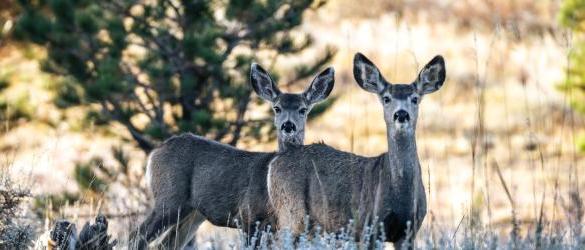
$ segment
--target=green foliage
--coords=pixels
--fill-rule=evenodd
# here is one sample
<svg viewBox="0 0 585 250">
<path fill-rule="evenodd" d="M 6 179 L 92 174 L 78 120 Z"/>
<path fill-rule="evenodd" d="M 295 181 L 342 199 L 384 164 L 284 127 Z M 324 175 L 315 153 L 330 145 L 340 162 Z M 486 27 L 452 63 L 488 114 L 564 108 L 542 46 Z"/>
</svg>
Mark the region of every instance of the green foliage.
<svg viewBox="0 0 585 250">
<path fill-rule="evenodd" d="M 107 185 L 106 181 L 102 179 L 103 177 L 96 175 L 96 169 L 103 169 L 103 162 L 100 158 L 94 157 L 89 162 L 85 163 L 77 163 L 74 169 L 74 178 L 82 192 L 87 192 L 95 194 L 100 194 L 107 190 Z"/>
<path fill-rule="evenodd" d="M 74 79 L 69 78 L 65 78 L 50 86 L 50 90 L 56 94 L 56 98 L 54 100 L 55 105 L 59 108 L 63 109 L 81 104 L 82 99 L 81 98 L 81 94 L 82 96 L 81 90 L 78 85 L 74 81 Z"/>
<path fill-rule="evenodd" d="M 216 139 L 233 138 L 227 143 L 234 144 L 242 137 L 259 139 L 260 128 L 270 126 L 270 122 L 245 120 L 252 92 L 248 84 L 249 65 L 253 60 L 271 66 L 279 57 L 298 54 L 313 44 L 312 38 L 296 29 L 302 22 L 306 9 L 321 7 L 322 3 L 315 4 L 313 0 L 181 1 L 159 0 L 155 1 L 115 0 L 100 1 L 54 0 L 42 1 L 22 0 L 19 7 L 21 12 L 13 32 L 14 38 L 44 46 L 49 53 L 42 63 L 42 70 L 65 78 L 55 89 L 57 106 L 63 108 L 78 106 L 101 108 L 100 124 L 107 125 L 115 121 L 125 126 L 142 150 L 149 152 L 156 143 L 176 133 L 190 131 Z M 328 47 L 321 56 L 301 66 L 290 65 L 294 71 L 291 84 L 317 73 L 333 56 L 336 50 Z M 78 175 L 92 174 L 80 168 Z M 135 118 L 147 116 L 147 121 Z"/>
<path fill-rule="evenodd" d="M 9 81 L 4 77 L 0 77 L 0 91 L 4 90 L 5 89 L 9 86 Z"/>
<path fill-rule="evenodd" d="M 34 112 L 34 107 L 30 104 L 28 95 L 20 96 L 13 100 L 6 100 L 5 97 L 0 95 L 0 121 L 5 121 L 16 122 L 22 119 L 26 120 L 30 120 L 33 116 Z"/>
<path fill-rule="evenodd" d="M 85 197 L 94 197 L 101 198 L 113 184 L 120 184 L 127 188 L 135 188 L 139 187 L 140 177 L 133 176 L 130 170 L 130 156 L 126 150 L 121 146 L 114 146 L 110 149 L 112 157 L 115 161 L 114 164 L 105 164 L 103 158 L 95 156 L 86 161 L 82 161 L 76 162 L 73 175 L 81 194 Z"/>
<path fill-rule="evenodd" d="M 51 212 L 56 213 L 62 210 L 61 208 L 67 205 L 71 205 L 80 200 L 79 194 L 67 192 L 64 192 L 60 194 L 51 194 L 45 195 L 35 196 L 33 200 L 32 208 L 39 218 L 45 217 L 47 212 Z"/>
<path fill-rule="evenodd" d="M 582 134 L 577 138 L 577 142 L 578 148 L 581 152 L 585 152 L 585 134 Z"/>
<path fill-rule="evenodd" d="M 14 123 L 22 119 L 27 120 L 31 119 L 34 113 L 34 108 L 30 103 L 28 94 L 21 94 L 11 98 L 12 99 L 8 99 L 8 94 L 4 91 L 10 87 L 10 80 L 9 80 L 11 73 L 7 72 L 0 72 L 0 121 L 5 122 L 9 122 L 10 127 L 10 123 Z M 11 127 L 6 128 L 2 127 L 2 132 Z"/>
<path fill-rule="evenodd" d="M 311 120 L 317 117 L 322 114 L 337 101 L 337 97 L 333 96 L 332 96 L 314 106 L 308 116 L 308 119 Z"/>
<path fill-rule="evenodd" d="M 560 87 L 570 98 L 571 105 L 580 113 L 585 114 L 585 31 L 585 0 L 567 0 L 562 3 L 560 11 L 559 18 L 562 24 L 574 31 L 575 37 L 574 47 L 573 47 L 569 56 L 569 63 L 567 71 L 567 76 L 564 83 Z M 582 152 L 585 152 L 580 146 Z"/>
<path fill-rule="evenodd" d="M 562 24 L 576 31 L 581 32 L 585 31 L 585 1 L 581 0 L 565 0 L 562 4 L 559 17 Z"/>
</svg>

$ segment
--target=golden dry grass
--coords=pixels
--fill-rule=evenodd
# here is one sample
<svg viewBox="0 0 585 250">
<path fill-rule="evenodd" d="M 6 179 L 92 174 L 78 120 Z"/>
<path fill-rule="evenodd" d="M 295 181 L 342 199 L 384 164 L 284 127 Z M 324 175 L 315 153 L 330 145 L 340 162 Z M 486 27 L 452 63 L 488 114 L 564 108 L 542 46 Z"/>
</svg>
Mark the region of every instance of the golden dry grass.
<svg viewBox="0 0 585 250">
<path fill-rule="evenodd" d="M 381 107 L 376 97 L 359 89 L 354 83 L 351 71 L 353 54 L 359 51 L 367 55 L 380 67 L 387 79 L 392 82 L 411 82 L 427 60 L 436 54 L 443 54 L 447 64 L 447 80 L 443 89 L 423 100 L 418 122 L 417 139 L 429 204 L 429 212 L 424 227 L 441 226 L 455 229 L 462 219 L 473 217 L 504 235 L 510 231 L 511 206 L 496 173 L 496 163 L 501 169 L 503 178 L 510 190 L 524 234 L 534 229 L 542 204 L 551 228 L 566 216 L 563 206 L 570 190 L 585 190 L 585 178 L 578 176 L 585 168 L 584 155 L 576 150 L 575 137 L 585 132 L 583 116 L 574 112 L 568 104 L 571 97 L 556 90 L 565 77 L 566 57 L 571 48 L 571 38 L 555 23 L 558 3 L 523 1 L 440 1 L 397 1 L 393 5 L 379 0 L 367 5 L 347 0 L 335 0 L 320 10 L 307 14 L 307 22 L 301 27 L 315 36 L 318 49 L 331 44 L 339 49 L 332 64 L 336 68 L 337 80 L 333 95 L 340 97 L 329 111 L 308 125 L 306 142 L 323 141 L 339 149 L 366 155 L 376 155 L 386 151 L 385 126 L 382 118 Z M 63 191 L 70 187 L 73 162 L 99 155 L 111 160 L 108 149 L 121 142 L 106 136 L 72 132 L 70 125 L 56 122 L 57 126 L 50 127 L 29 123 L 1 136 L 0 147 L 23 183 L 30 183 L 34 194 Z M 15 52 L 0 59 L 0 65 L 18 64 L 12 73 L 18 82 L 41 83 L 52 79 L 40 73 L 37 65 Z M 217 228 L 207 224 L 198 233 L 198 243 L 209 245 L 209 237 L 226 243 L 237 238 L 236 231 Z M 59 120 L 48 105 L 49 97 L 32 92 L 27 94 L 37 105 L 36 114 L 54 122 Z M 238 147 L 254 150 L 273 150 L 276 144 L 252 145 L 243 141 Z M 133 150 L 133 168 L 139 172 L 146 156 Z M 125 219 L 113 223 L 113 228 L 122 234 L 131 223 Z M 114 211 L 122 206 L 103 207 Z M 15 89 L 15 96 L 27 91 Z"/>
</svg>

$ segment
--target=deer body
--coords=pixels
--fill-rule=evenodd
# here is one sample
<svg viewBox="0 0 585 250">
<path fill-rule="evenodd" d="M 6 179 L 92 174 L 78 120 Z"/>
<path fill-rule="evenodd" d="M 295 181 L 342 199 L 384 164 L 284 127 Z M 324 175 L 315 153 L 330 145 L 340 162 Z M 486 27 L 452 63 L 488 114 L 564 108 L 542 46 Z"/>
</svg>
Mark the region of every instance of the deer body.
<svg viewBox="0 0 585 250">
<path fill-rule="evenodd" d="M 207 220 L 216 226 L 233 227 L 240 227 L 250 235 L 256 229 L 254 224 L 257 220 L 263 225 L 270 223 L 272 218 L 269 214 L 266 178 L 269 164 L 276 153 L 252 152 L 239 149 L 191 134 L 185 134 L 168 139 L 150 154 L 147 169 L 151 189 L 154 199 L 154 208 L 137 230 L 130 235 L 130 248 L 144 249 L 149 242 L 167 248 L 183 248 L 203 221 Z M 257 94 L 264 99 L 272 103 L 275 116 L 274 123 L 279 132 L 278 137 L 279 151 L 284 151 L 292 145 L 302 145 L 304 138 L 304 130 L 307 115 L 314 104 L 326 98 L 331 92 L 334 82 L 334 72 L 332 68 L 327 69 L 315 78 L 308 89 L 300 94 L 281 93 L 266 71 L 254 63 L 251 70 L 251 82 Z M 153 241 L 166 232 L 165 236 Z"/>
<path fill-rule="evenodd" d="M 154 150 L 149 157 L 149 173 L 151 177 L 151 190 L 155 201 L 153 210 L 141 225 L 140 233 L 144 235 L 145 240 L 130 248 L 142 249 L 162 232 L 169 230 L 167 235 L 154 244 L 169 248 L 181 248 L 187 243 L 202 222 L 206 220 L 217 226 L 230 227 L 234 228 L 238 226 L 235 222 L 236 219 L 242 224 L 238 225 L 248 232 L 255 221 L 259 221 L 264 224 L 268 223 L 266 183 L 267 166 L 275 153 L 266 153 L 245 151 L 198 136 L 188 133 L 173 137 L 164 142 L 162 146 Z"/>
<path fill-rule="evenodd" d="M 300 234 L 306 225 L 294 222 L 302 222 L 305 215 L 309 214 L 312 221 L 330 231 L 335 231 L 347 226 L 351 218 L 356 222 L 355 232 L 359 235 L 365 226 L 373 222 L 373 218 L 379 218 L 378 222 L 384 222 L 387 240 L 394 242 L 405 236 L 407 221 L 413 223 L 411 227 L 419 227 L 426 213 L 426 198 L 422 181 L 420 177 L 420 167 L 417 160 L 405 161 L 390 158 L 388 152 L 376 157 L 365 157 L 337 150 L 324 144 L 313 144 L 288 151 L 277 158 L 269 168 L 271 201 L 277 212 L 280 227 L 288 227 Z M 286 196 L 307 195 L 299 197 L 307 203 L 294 200 L 288 202 L 276 197 L 280 194 Z M 407 153 L 407 147 L 390 151 L 400 153 Z M 282 180 L 287 176 L 295 176 L 294 180 Z M 287 164 L 283 162 L 296 162 L 293 164 Z M 285 210 L 282 214 L 280 209 Z"/>
<path fill-rule="evenodd" d="M 407 238 L 410 240 L 406 246 L 411 247 L 416 233 L 426 214 L 426 197 L 421 175 L 421 170 L 416 148 L 415 133 L 418 105 L 423 94 L 431 93 L 441 87 L 445 77 L 444 64 L 442 57 L 437 57 L 428 64 L 413 84 L 391 84 L 385 81 L 375 66 L 361 54 L 357 54 L 354 60 L 354 76 L 363 89 L 378 94 L 384 107 L 384 116 L 387 128 L 388 152 L 376 157 L 365 157 L 338 150 L 323 144 L 315 144 L 286 151 L 278 155 L 269 167 L 269 179 L 268 186 L 270 199 L 280 228 L 289 228 L 297 237 L 304 229 L 303 218 L 308 214 L 311 224 L 321 225 L 327 232 L 335 232 L 349 224 L 350 220 L 354 221 L 355 231 L 358 238 L 365 226 L 372 224 L 375 218 L 384 223 L 384 231 L 387 239 L 400 249 Z M 407 237 L 406 230 L 409 226 L 413 235 Z"/>
<path fill-rule="evenodd" d="M 235 227 L 234 220 L 239 217 L 239 221 L 254 222 L 258 220 L 263 221 L 267 214 L 265 207 L 257 205 L 267 203 L 266 180 L 267 167 L 275 153 L 266 153 L 245 151 L 198 136 L 191 134 L 184 134 L 168 139 L 163 146 L 153 152 L 151 156 L 151 165 L 152 187 L 159 187 L 152 189 L 154 197 L 164 197 L 169 200 L 158 199 L 157 202 L 168 206 L 172 203 L 179 202 L 188 207 L 184 212 L 195 209 L 214 225 L 221 226 Z M 166 197 L 170 192 L 178 195 L 171 197 Z M 184 192 L 176 192 L 176 190 L 184 190 Z M 208 166 L 217 166 L 212 168 Z"/>
</svg>

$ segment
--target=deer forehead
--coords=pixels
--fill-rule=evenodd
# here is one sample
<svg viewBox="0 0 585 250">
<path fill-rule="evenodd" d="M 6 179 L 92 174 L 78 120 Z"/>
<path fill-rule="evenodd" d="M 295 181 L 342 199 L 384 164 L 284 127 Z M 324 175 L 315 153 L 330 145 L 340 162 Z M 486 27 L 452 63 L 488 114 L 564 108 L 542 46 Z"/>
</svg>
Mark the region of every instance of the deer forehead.
<svg viewBox="0 0 585 250">
<path fill-rule="evenodd" d="M 391 95 L 393 99 L 406 99 L 410 96 L 416 93 L 416 91 L 415 87 L 411 84 L 393 84 L 388 87 L 388 93 Z"/>
<path fill-rule="evenodd" d="M 287 109 L 296 110 L 306 106 L 305 101 L 301 94 L 293 94 L 285 93 L 280 96 L 276 102 L 276 104 L 280 105 L 282 109 Z"/>
</svg>

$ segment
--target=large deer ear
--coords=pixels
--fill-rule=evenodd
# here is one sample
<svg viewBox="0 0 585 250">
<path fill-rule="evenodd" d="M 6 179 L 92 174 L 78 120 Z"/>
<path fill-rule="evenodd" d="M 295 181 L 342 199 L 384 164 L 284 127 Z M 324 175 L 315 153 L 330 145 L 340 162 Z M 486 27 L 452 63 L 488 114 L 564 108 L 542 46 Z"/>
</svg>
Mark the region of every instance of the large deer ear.
<svg viewBox="0 0 585 250">
<path fill-rule="evenodd" d="M 353 71 L 354 77 L 358 85 L 363 89 L 370 92 L 379 94 L 378 93 L 382 92 L 385 88 L 386 82 L 382 81 L 382 77 L 379 70 L 370 60 L 360 53 L 356 53 L 354 57 L 354 66 Z"/>
<path fill-rule="evenodd" d="M 281 93 L 272 79 L 268 73 L 259 65 L 253 62 L 251 66 L 250 77 L 250 81 L 252 86 L 254 90 L 261 98 L 270 102 L 274 102 L 275 100 Z"/>
<path fill-rule="evenodd" d="M 446 74 L 445 62 L 442 56 L 437 55 L 422 69 L 414 85 L 418 93 L 422 95 L 431 93 L 437 91 L 443 84 L 445 80 Z"/>
<path fill-rule="evenodd" d="M 303 95 L 310 104 L 314 104 L 319 102 L 327 98 L 331 92 L 334 86 L 335 78 L 334 79 L 335 72 L 333 68 L 329 67 L 318 75 L 314 79 L 311 84 L 303 93 Z"/>
</svg>

